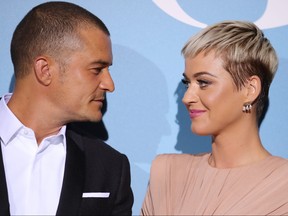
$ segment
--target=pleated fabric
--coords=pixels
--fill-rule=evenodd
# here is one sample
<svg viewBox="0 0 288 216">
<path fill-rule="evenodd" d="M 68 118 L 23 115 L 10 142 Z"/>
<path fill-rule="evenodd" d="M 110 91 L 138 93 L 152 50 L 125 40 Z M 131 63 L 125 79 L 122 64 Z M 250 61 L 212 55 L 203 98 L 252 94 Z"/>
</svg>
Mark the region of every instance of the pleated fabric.
<svg viewBox="0 0 288 216">
<path fill-rule="evenodd" d="M 164 154 L 156 157 L 151 166 L 150 180 L 141 211 L 141 215 L 288 215 L 288 160 L 274 156 L 270 156 L 265 159 L 251 165 L 234 168 L 222 169 L 211 167 L 208 163 L 209 154 L 200 155 L 178 154 Z"/>
</svg>

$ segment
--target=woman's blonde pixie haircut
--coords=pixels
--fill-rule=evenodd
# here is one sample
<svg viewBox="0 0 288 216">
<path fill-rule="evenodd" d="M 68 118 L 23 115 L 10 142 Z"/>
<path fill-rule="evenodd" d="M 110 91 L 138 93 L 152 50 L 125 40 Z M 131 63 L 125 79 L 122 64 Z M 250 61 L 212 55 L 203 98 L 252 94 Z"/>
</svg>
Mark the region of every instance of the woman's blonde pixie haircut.
<svg viewBox="0 0 288 216">
<path fill-rule="evenodd" d="M 251 76 L 255 75 L 259 77 L 261 81 L 261 91 L 257 99 L 252 102 L 256 107 L 257 117 L 258 121 L 262 117 L 264 109 L 268 101 L 269 88 L 278 66 L 278 59 L 274 49 L 267 38 L 265 38 L 263 32 L 254 24 L 250 22 L 240 21 L 226 21 L 217 23 L 204 29 L 189 39 L 182 49 L 182 54 L 184 55 L 185 59 L 194 57 L 200 53 L 206 54 L 212 51 L 216 56 L 221 58 L 223 62 L 223 68 L 231 75 L 237 90 L 240 90 Z"/>
</svg>

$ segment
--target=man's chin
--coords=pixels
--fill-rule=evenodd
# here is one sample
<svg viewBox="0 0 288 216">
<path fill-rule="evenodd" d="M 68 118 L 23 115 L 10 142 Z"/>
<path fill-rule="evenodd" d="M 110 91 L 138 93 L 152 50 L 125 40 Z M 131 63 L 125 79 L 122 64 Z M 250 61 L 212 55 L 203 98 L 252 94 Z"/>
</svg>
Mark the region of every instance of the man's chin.
<svg viewBox="0 0 288 216">
<path fill-rule="evenodd" d="M 102 114 L 100 113 L 101 114 L 97 113 L 97 115 L 93 115 L 92 117 L 92 115 L 87 117 L 86 121 L 93 122 L 100 122 L 102 119 Z"/>
<path fill-rule="evenodd" d="M 80 118 L 75 119 L 74 122 L 76 121 L 77 122 L 99 122 L 101 121 L 103 116 L 101 112 L 100 111 L 96 113 L 92 113 L 88 115 L 87 113 L 84 115 L 78 117 Z"/>
</svg>

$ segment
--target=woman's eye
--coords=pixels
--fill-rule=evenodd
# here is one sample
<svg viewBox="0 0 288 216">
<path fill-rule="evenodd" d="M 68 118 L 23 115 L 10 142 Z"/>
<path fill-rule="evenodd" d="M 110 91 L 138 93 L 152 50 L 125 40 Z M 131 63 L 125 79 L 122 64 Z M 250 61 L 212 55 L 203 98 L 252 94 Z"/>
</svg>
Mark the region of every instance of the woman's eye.
<svg viewBox="0 0 288 216">
<path fill-rule="evenodd" d="M 181 80 L 183 84 L 184 84 L 186 88 L 189 88 L 190 84 L 190 82 L 186 79 L 184 78 Z"/>
<path fill-rule="evenodd" d="M 200 88 L 204 88 L 208 86 L 208 85 L 212 83 L 210 81 L 202 80 L 197 80 L 198 84 L 200 87 Z"/>
</svg>

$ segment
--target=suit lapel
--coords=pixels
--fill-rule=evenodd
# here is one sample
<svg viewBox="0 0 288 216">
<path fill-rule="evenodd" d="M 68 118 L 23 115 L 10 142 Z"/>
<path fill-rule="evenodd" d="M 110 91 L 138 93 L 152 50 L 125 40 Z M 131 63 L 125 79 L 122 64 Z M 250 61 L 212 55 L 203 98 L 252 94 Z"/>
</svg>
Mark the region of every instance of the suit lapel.
<svg viewBox="0 0 288 216">
<path fill-rule="evenodd" d="M 81 203 L 84 184 L 85 168 L 85 162 L 84 153 L 79 146 L 83 145 L 82 144 L 82 139 L 72 132 L 67 130 L 66 136 L 67 150 L 65 167 L 63 183 L 61 192 L 60 199 L 57 211 L 57 215 L 73 215 L 78 214 Z"/>
<path fill-rule="evenodd" d="M 0 215 L 10 215 L 9 205 L 8 194 L 6 181 L 5 174 L 4 166 L 3 161 L 2 153 L 1 142 L 0 143 Z"/>
</svg>

